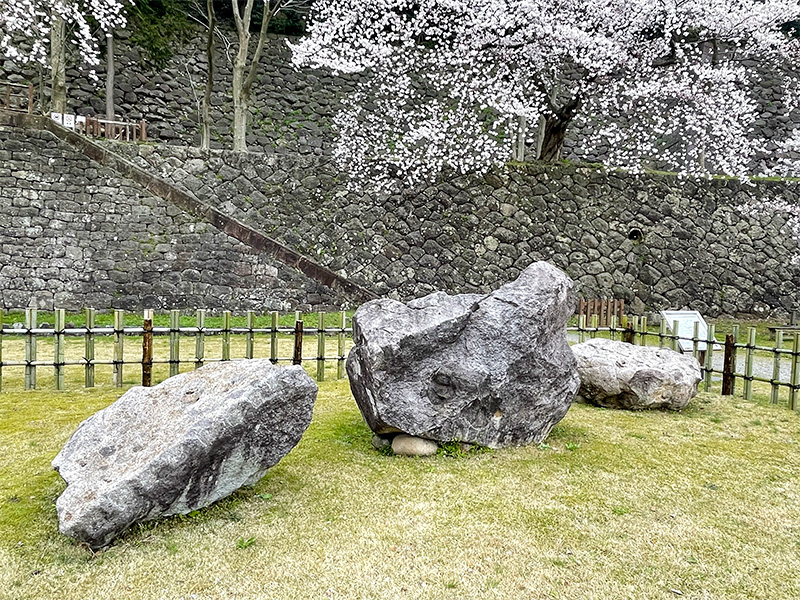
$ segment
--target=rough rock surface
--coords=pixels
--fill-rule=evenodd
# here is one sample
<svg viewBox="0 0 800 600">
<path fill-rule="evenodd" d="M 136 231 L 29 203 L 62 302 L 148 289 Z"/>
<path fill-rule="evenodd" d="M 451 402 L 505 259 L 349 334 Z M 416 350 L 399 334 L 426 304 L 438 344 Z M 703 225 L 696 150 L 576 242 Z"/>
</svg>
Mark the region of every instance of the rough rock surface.
<svg viewBox="0 0 800 600">
<path fill-rule="evenodd" d="M 622 342 L 598 338 L 573 346 L 572 350 L 576 357 L 581 383 L 578 399 L 604 407 L 636 410 L 649 409 L 661 409 L 680 410 L 697 394 L 701 373 L 700 366 L 696 359 L 665 348 L 642 347 Z"/>
<path fill-rule="evenodd" d="M 133 523 L 168 515 L 186 513 L 208 505 L 247 485 L 252 485 L 295 446 L 310 422 L 318 387 L 301 367 L 275 367 L 267 359 L 209 364 L 196 371 L 175 376 L 152 388 L 133 387 L 114 403 L 83 422 L 52 463 L 68 485 L 57 501 L 60 531 L 95 548 L 104 546 Z"/>
<path fill-rule="evenodd" d="M 565 415 L 579 386 L 574 358 L 566 340 L 566 323 L 575 308 L 571 280 L 557 268 L 540 261 L 526 268 L 518 279 L 487 295 L 449 295 L 439 292 L 405 304 L 385 298 L 362 304 L 354 316 L 354 346 L 346 362 L 351 388 L 367 424 L 378 434 L 399 432 L 443 442 L 454 440 L 495 447 L 541 442 Z"/>
</svg>

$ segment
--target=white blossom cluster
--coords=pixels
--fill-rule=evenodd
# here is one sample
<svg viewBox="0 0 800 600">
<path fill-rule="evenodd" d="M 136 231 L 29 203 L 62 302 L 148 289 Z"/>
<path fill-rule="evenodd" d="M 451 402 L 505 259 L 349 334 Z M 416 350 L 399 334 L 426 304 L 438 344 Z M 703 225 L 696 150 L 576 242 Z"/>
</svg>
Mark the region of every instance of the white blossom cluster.
<svg viewBox="0 0 800 600">
<path fill-rule="evenodd" d="M 82 61 L 89 66 L 99 65 L 99 52 L 93 25 L 105 32 L 124 27 L 126 23 L 122 0 L 0 0 L 0 55 L 19 63 L 36 62 L 46 66 L 48 59 L 50 33 L 53 20 L 59 17 L 66 23 L 71 33 L 69 40 L 77 49 Z"/>
<path fill-rule="evenodd" d="M 337 123 L 341 132 L 336 156 L 359 178 L 380 184 L 401 175 L 410 183 L 432 178 L 446 165 L 460 171 L 483 169 L 510 157 L 514 125 L 521 116 L 536 126 L 540 117 L 565 126 L 578 118 L 589 132 L 587 143 L 608 146 L 613 165 L 641 169 L 654 156 L 681 173 L 722 173 L 743 176 L 756 153 L 764 151 L 764 142 L 753 137 L 753 126 L 760 114 L 748 87 L 754 75 L 748 64 L 800 65 L 800 41 L 782 32 L 781 25 L 800 18 L 799 0 L 473 0 L 316 0 L 307 37 L 292 46 L 296 66 L 326 67 L 341 73 L 365 72 L 368 82 L 347 100 Z M 797 77 L 787 77 L 783 83 L 787 111 L 796 107 Z"/>
</svg>

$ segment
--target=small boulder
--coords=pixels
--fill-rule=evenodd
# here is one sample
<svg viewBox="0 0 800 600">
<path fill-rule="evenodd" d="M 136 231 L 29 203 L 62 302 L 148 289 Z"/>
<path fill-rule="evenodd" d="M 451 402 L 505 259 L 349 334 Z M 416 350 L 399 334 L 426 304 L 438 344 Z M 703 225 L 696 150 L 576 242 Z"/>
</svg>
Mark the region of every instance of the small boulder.
<svg viewBox="0 0 800 600">
<path fill-rule="evenodd" d="M 607 408 L 616 408 L 633 410 L 656 409 L 680 410 L 697 394 L 701 373 L 700 366 L 696 359 L 665 348 L 644 347 L 618 341 L 597 338 L 571 347 L 576 358 L 581 382 L 578 399 Z"/>
<path fill-rule="evenodd" d="M 375 434 L 371 441 L 373 448 L 380 451 L 387 447 L 391 447 L 392 443 L 392 439 L 389 437 L 382 436 Z"/>
<path fill-rule="evenodd" d="M 431 456 L 436 454 L 438 449 L 438 444 L 433 441 L 404 434 L 400 434 L 394 437 L 391 444 L 393 452 L 397 455 L 414 456 Z"/>
<path fill-rule="evenodd" d="M 352 393 L 369 427 L 378 434 L 404 433 L 440 442 L 460 441 L 493 448 L 542 442 L 568 411 L 579 385 L 574 357 L 566 341 L 566 324 L 575 307 L 571 281 L 561 270 L 541 261 L 528 267 L 516 280 L 487 295 L 468 294 L 452 296 L 439 292 L 405 304 L 391 299 L 373 300 L 358 308 L 353 321 L 355 344 L 348 357 L 347 368 Z"/>
<path fill-rule="evenodd" d="M 152 388 L 134 387 L 115 402 L 83 422 L 52 462 L 68 486 L 56 502 L 60 531 L 95 548 L 102 547 L 134 523 L 169 515 L 186 513 L 209 505 L 246 485 L 254 484 L 297 444 L 310 422 L 318 387 L 301 367 L 276 367 L 266 360 L 211 363 L 198 370 L 175 376 Z"/>
</svg>

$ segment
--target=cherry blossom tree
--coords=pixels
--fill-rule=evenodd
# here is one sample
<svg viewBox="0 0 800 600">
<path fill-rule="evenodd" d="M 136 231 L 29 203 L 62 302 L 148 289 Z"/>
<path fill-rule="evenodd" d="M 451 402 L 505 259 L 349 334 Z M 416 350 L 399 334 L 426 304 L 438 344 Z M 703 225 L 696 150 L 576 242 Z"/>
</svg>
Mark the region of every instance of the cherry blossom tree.
<svg viewBox="0 0 800 600">
<path fill-rule="evenodd" d="M 761 109 L 750 91 L 759 66 L 784 74 L 785 110 L 793 110 L 798 79 L 783 66 L 800 66 L 800 41 L 780 28 L 800 15 L 798 0 L 464 0 L 318 0 L 311 14 L 308 37 L 292 46 L 295 65 L 325 67 L 341 73 L 362 73 L 363 87 L 346 99 L 337 121 L 340 135 L 335 155 L 359 177 L 385 183 L 400 174 L 410 183 L 431 178 L 446 166 L 463 172 L 507 161 L 514 145 L 517 159 L 525 136 L 520 125 L 538 123 L 536 158 L 548 161 L 560 160 L 567 130 L 579 120 L 587 144 L 608 146 L 611 164 L 637 169 L 656 157 L 671 168 L 684 172 L 744 174 L 764 143 L 752 131 Z"/>
<path fill-rule="evenodd" d="M 66 83 L 65 79 L 66 59 L 66 43 L 74 44 L 82 62 L 90 68 L 99 65 L 100 55 L 95 33 L 98 29 L 103 34 L 124 27 L 126 22 L 122 0 L 0 0 L 0 51 L 6 58 L 22 63 L 34 62 L 50 67 L 52 74 L 52 88 L 51 103 L 53 111 L 64 112 L 66 105 Z"/>
</svg>

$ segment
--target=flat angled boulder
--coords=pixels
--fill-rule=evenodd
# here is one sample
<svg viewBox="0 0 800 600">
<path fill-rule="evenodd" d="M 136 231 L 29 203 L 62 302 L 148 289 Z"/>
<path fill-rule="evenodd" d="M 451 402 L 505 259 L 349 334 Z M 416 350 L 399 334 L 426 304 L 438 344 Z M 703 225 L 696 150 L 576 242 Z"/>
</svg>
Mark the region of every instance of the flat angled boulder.
<svg viewBox="0 0 800 600">
<path fill-rule="evenodd" d="M 528 267 L 516 280 L 487 295 L 468 294 L 451 296 L 440 292 L 404 304 L 387 298 L 369 302 L 358 308 L 353 321 L 355 345 L 348 356 L 347 369 L 352 392 L 368 425 L 377 434 L 403 433 L 440 442 L 459 441 L 491 447 L 499 447 L 542 442 L 567 412 L 579 385 L 574 358 L 566 340 L 566 324 L 575 304 L 572 281 L 560 270 L 541 261 Z"/>
<path fill-rule="evenodd" d="M 135 387 L 126 392 L 122 397 L 81 424 L 52 463 L 68 486 L 56 502 L 60 531 L 94 548 L 103 547 L 134 523 L 170 515 L 186 513 L 207 506 L 246 485 L 252 485 L 296 445 L 310 422 L 318 387 L 301 367 L 275 367 L 268 359 L 215 363 L 171 378 L 152 388 Z"/>
<path fill-rule="evenodd" d="M 612 340 L 597 338 L 571 347 L 576 357 L 581 384 L 577 399 L 603 407 L 634 410 L 655 409 L 681 410 L 697 393 L 701 375 L 700 364 L 691 356 L 687 356 L 666 348 L 645 347 Z"/>
</svg>

